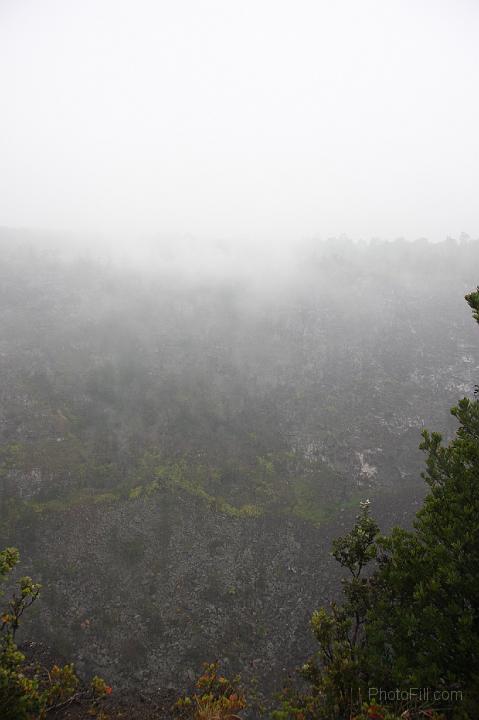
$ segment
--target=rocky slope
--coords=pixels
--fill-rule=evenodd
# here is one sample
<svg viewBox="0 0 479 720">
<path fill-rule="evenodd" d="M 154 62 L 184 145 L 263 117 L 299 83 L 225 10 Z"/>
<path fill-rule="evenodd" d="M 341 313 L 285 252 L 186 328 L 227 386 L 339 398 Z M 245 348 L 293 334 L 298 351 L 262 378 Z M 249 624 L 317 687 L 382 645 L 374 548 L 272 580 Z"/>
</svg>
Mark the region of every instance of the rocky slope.
<svg viewBox="0 0 479 720">
<path fill-rule="evenodd" d="M 478 244 L 431 246 L 420 244 L 347 249 L 299 259 L 285 280 L 263 288 L 258 279 L 194 280 L 157 268 L 132 272 L 96 263 L 64 259 L 10 246 L 0 270 L 0 504 L 1 543 L 18 545 L 24 558 L 23 568 L 44 584 L 44 593 L 24 631 L 74 662 L 84 675 L 99 673 L 123 688 L 182 688 L 191 683 L 203 661 L 220 658 L 231 672 L 238 670 L 270 696 L 288 670 L 303 661 L 313 647 L 307 623 L 313 609 L 339 593 L 339 578 L 329 555 L 331 539 L 349 528 L 360 498 L 369 496 L 382 526 L 409 522 L 422 495 L 420 429 L 425 426 L 450 434 L 455 426 L 447 410 L 462 394 L 472 392 L 479 356 L 462 295 L 476 284 L 479 250 Z"/>
</svg>

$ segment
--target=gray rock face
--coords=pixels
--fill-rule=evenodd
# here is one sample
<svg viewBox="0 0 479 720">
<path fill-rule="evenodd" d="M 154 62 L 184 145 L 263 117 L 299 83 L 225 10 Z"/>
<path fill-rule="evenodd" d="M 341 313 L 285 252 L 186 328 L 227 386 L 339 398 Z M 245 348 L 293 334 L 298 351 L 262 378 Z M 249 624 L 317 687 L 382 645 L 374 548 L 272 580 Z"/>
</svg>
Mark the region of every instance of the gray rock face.
<svg viewBox="0 0 479 720">
<path fill-rule="evenodd" d="M 31 571 L 38 579 L 49 578 L 42 598 L 24 631 L 76 662 L 79 672 L 103 674 L 112 683 L 125 687 L 139 685 L 147 689 L 188 686 L 201 669 L 201 662 L 221 659 L 229 672 L 241 671 L 247 680 L 258 678 L 264 691 L 271 691 L 314 647 L 308 626 L 312 610 L 337 592 L 339 575 L 329 556 L 329 542 L 324 532 L 300 522 L 269 517 L 237 519 L 212 511 L 197 499 L 165 490 L 147 498 L 73 510 L 58 515 L 47 527 L 37 529 Z"/>
<path fill-rule="evenodd" d="M 220 658 L 230 673 L 238 670 L 270 694 L 289 670 L 315 650 L 308 626 L 312 610 L 340 593 L 339 573 L 329 554 L 332 539 L 350 529 L 360 498 L 371 497 L 373 513 L 383 526 L 410 522 L 422 495 L 420 433 L 423 426 L 451 435 L 456 425 L 447 410 L 463 393 L 472 393 L 479 369 L 476 330 L 462 296 L 477 284 L 479 243 L 425 245 L 404 243 L 322 248 L 298 257 L 281 281 L 268 277 L 217 278 L 213 283 L 185 274 L 172 275 L 162 264 L 141 272 L 73 258 L 47 257 L 0 242 L 0 542 L 20 546 L 24 571 L 45 584 L 42 598 L 32 609 L 23 637 L 41 640 L 87 675 L 102 674 L 114 685 L 152 690 L 190 685 L 204 662 Z"/>
</svg>

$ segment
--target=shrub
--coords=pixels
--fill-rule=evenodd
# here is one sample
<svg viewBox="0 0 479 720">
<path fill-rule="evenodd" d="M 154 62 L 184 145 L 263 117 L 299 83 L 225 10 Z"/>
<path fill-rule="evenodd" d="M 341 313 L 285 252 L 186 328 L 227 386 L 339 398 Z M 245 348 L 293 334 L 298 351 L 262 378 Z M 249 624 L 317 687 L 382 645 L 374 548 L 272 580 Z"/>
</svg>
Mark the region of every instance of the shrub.
<svg viewBox="0 0 479 720">
<path fill-rule="evenodd" d="M 246 707 L 246 701 L 244 695 L 239 686 L 239 677 L 230 680 L 219 674 L 219 666 L 217 662 L 204 665 L 204 673 L 197 679 L 194 695 L 181 698 L 175 704 L 174 709 L 176 716 L 184 720 L 240 720 L 237 712 Z"/>
<path fill-rule="evenodd" d="M 79 690 L 80 682 L 71 663 L 62 667 L 55 665 L 45 673 L 32 672 L 23 653 L 17 647 L 15 639 L 21 618 L 26 610 L 37 600 L 41 588 L 28 577 L 22 577 L 18 583 L 18 587 L 0 615 L 0 717 L 4 720 L 44 720 L 48 714 L 75 700 L 85 700 L 94 705 L 103 696 L 111 693 L 111 689 L 101 678 L 95 677 L 89 689 Z M 14 548 L 7 548 L 0 553 L 0 588 L 19 561 L 19 552 Z"/>
</svg>

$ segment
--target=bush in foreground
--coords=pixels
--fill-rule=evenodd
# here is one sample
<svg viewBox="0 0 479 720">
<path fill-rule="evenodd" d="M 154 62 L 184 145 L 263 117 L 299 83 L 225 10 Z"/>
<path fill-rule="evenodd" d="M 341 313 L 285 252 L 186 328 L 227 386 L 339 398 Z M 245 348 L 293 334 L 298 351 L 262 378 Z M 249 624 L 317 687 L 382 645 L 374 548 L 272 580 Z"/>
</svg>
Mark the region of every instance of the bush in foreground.
<svg viewBox="0 0 479 720">
<path fill-rule="evenodd" d="M 51 669 L 41 671 L 39 667 L 34 671 L 28 666 L 25 656 L 17 647 L 15 638 L 23 614 L 39 597 L 41 587 L 29 577 L 22 577 L 19 581 L 17 589 L 0 615 L 0 717 L 4 720 L 44 720 L 48 714 L 58 710 L 77 700 L 86 701 L 92 709 L 104 695 L 111 694 L 111 688 L 99 677 L 93 678 L 89 689 L 80 689 L 80 682 L 71 663 L 63 666 L 54 665 Z M 14 548 L 7 548 L 0 552 L 0 589 L 19 562 L 19 552 Z"/>
</svg>

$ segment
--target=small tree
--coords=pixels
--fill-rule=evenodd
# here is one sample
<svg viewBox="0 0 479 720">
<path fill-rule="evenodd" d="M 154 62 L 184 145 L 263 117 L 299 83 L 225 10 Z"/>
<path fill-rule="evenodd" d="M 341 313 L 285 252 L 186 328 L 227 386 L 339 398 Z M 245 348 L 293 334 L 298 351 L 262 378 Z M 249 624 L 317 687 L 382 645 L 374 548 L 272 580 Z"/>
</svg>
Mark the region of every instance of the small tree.
<svg viewBox="0 0 479 720">
<path fill-rule="evenodd" d="M 23 672 L 24 656 L 18 649 L 15 642 L 15 637 L 22 614 L 37 598 L 41 587 L 35 584 L 29 577 L 23 577 L 19 584 L 19 593 L 15 594 L 0 617 L 0 706 L 4 720 L 22 720 L 37 715 L 40 710 L 40 704 L 38 692 L 38 681 L 27 678 Z M 2 585 L 19 561 L 19 552 L 14 548 L 8 548 L 0 553 L 0 582 Z"/>
<path fill-rule="evenodd" d="M 421 447 L 427 454 L 426 470 L 422 475 L 429 487 L 429 492 L 416 518 L 412 532 L 396 527 L 388 537 L 380 537 L 365 505 L 351 533 L 333 543 L 333 555 L 351 575 L 344 583 L 345 602 L 339 606 L 333 604 L 330 612 L 322 609 L 313 614 L 312 626 L 319 643 L 319 653 L 302 669 L 312 688 L 310 695 L 291 695 L 276 714 L 277 718 L 309 720 L 315 718 L 351 718 L 353 711 L 359 717 L 437 717 L 430 705 L 447 706 L 448 717 L 474 720 L 479 706 L 479 401 L 464 398 L 451 411 L 460 423 L 456 435 L 446 447 L 440 434 L 424 432 Z M 437 695 L 424 701 L 413 697 L 404 703 L 392 703 L 388 710 L 375 705 L 360 707 L 373 686 L 384 690 L 431 688 Z M 465 297 L 479 323 L 479 289 Z M 375 557 L 378 566 L 372 575 L 364 578 L 363 569 Z"/>
<path fill-rule="evenodd" d="M 285 692 L 281 709 L 272 715 L 277 719 L 296 718 L 300 720 L 324 718 L 348 717 L 356 705 L 365 681 L 364 656 L 366 644 L 365 623 L 370 604 L 372 578 L 364 572 L 369 563 L 376 557 L 376 544 L 379 533 L 378 525 L 370 516 L 369 500 L 360 503 L 360 511 L 351 532 L 333 542 L 333 556 L 349 574 L 342 580 L 344 599 L 343 604 L 331 603 L 329 610 L 322 608 L 313 613 L 311 621 L 312 630 L 319 644 L 318 652 L 301 668 L 301 675 L 312 685 L 309 694 L 295 693 L 288 688 Z"/>
<path fill-rule="evenodd" d="M 111 689 L 101 678 L 95 677 L 89 689 L 82 692 L 78 691 L 80 683 L 72 664 L 62 666 L 54 665 L 41 680 L 37 674 L 27 672 L 26 658 L 18 648 L 15 639 L 22 615 L 38 598 L 41 586 L 33 582 L 30 577 L 22 577 L 19 581 L 17 590 L 7 604 L 0 617 L 0 720 L 43 720 L 50 711 L 55 711 L 74 700 L 82 698 L 94 703 L 103 696 L 111 693 Z M 19 561 L 18 549 L 8 548 L 0 552 L 0 595 L 2 586 Z"/>
<path fill-rule="evenodd" d="M 457 711 L 474 718 L 479 699 L 479 401 L 464 398 L 450 412 L 459 420 L 459 427 L 453 440 L 445 447 L 440 434 L 424 432 L 421 447 L 427 454 L 426 469 L 422 476 L 429 486 L 429 492 L 415 520 L 413 533 L 396 528 L 381 544 L 385 553 L 377 578 L 377 591 L 369 613 L 368 628 L 371 644 L 369 661 L 380 680 L 394 687 L 401 683 L 410 687 L 433 687 L 461 700 Z M 465 297 L 479 323 L 479 290 Z"/>
</svg>

